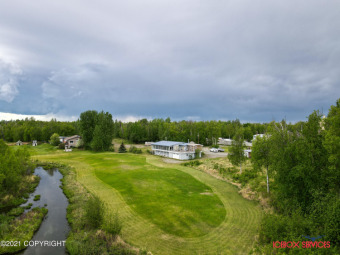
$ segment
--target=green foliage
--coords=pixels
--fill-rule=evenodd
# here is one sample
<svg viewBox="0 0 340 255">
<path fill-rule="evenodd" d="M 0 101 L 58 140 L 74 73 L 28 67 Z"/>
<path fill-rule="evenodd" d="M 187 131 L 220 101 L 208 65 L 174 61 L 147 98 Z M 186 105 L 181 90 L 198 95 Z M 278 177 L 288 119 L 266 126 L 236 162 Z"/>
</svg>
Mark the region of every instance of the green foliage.
<svg viewBox="0 0 340 255">
<path fill-rule="evenodd" d="M 80 128 L 82 136 L 82 140 L 83 144 L 86 149 L 91 149 L 95 151 L 109 151 L 112 145 L 112 141 L 114 134 L 114 128 L 113 123 L 112 116 L 109 112 L 104 113 L 103 111 L 99 113 L 96 111 L 87 111 L 80 114 Z"/>
<path fill-rule="evenodd" d="M 52 144 L 54 146 L 58 146 L 60 143 L 59 134 L 55 133 L 50 137 L 50 142 L 49 140 L 50 144 Z"/>
<path fill-rule="evenodd" d="M 104 226 L 103 224 L 103 229 L 107 232 L 111 234 L 115 237 L 121 233 L 122 228 L 122 224 L 121 220 L 120 220 L 117 212 L 112 215 L 111 213 L 110 215 L 106 217 L 105 222 Z"/>
<path fill-rule="evenodd" d="M 58 148 L 64 150 L 65 148 L 65 143 L 60 143 L 58 146 Z"/>
<path fill-rule="evenodd" d="M 267 243 L 278 240 L 300 240 L 299 235 L 325 236 L 327 241 L 331 241 L 333 249 L 328 250 L 323 254 L 338 254 L 340 244 L 340 219 L 339 176 L 340 168 L 339 162 L 340 116 L 340 101 L 338 100 L 336 106 L 332 106 L 326 119 L 322 118 L 318 111 L 313 112 L 308 118 L 307 122 L 302 125 L 300 129 L 289 130 L 284 122 L 272 124 L 270 142 L 270 166 L 273 170 L 274 186 L 271 198 L 277 214 L 263 217 L 260 234 L 260 242 Z"/>
<path fill-rule="evenodd" d="M 41 196 L 42 195 L 35 195 L 34 199 L 32 200 L 36 201 L 40 200 Z"/>
<path fill-rule="evenodd" d="M 5 144 L 3 140 L 0 140 L 0 200 L 1 204 L 0 208 L 4 207 L 9 206 L 13 203 L 16 204 L 16 200 L 20 201 L 23 194 L 20 186 L 23 182 L 23 177 L 32 174 L 33 165 L 30 161 L 30 157 L 28 151 L 24 148 L 20 148 L 15 151 L 10 148 Z M 9 201 L 2 201 L 2 198 L 9 194 L 14 195 L 13 199 Z"/>
<path fill-rule="evenodd" d="M 15 208 L 14 208 L 9 212 L 8 213 L 9 216 L 14 216 L 16 217 L 20 215 L 24 212 L 25 208 L 21 207 L 17 207 Z"/>
<path fill-rule="evenodd" d="M 93 110 L 92 111 L 88 111 L 81 113 L 79 121 L 79 126 L 82 138 L 84 143 L 84 147 L 87 149 L 91 148 L 91 144 L 93 137 L 97 119 L 98 112 Z"/>
<path fill-rule="evenodd" d="M 21 246 L 5 246 L 1 247 L 0 252 L 1 254 L 5 254 L 17 252 L 26 248 L 28 248 L 24 246 L 24 241 L 31 240 L 34 234 L 38 229 L 41 223 L 48 211 L 46 208 L 41 208 L 37 207 L 26 213 L 22 216 L 15 219 L 10 218 L 3 215 L 4 214 L 0 215 L 0 239 L 3 240 L 9 240 L 7 241 L 13 240 L 20 241 Z"/>
<path fill-rule="evenodd" d="M 136 146 L 131 146 L 130 145 L 129 152 L 136 154 L 142 154 L 142 150 L 135 147 Z"/>
<path fill-rule="evenodd" d="M 121 153 L 125 153 L 126 151 L 126 149 L 124 143 L 122 142 L 119 148 L 118 152 Z"/>
<path fill-rule="evenodd" d="M 26 206 L 24 207 L 23 208 L 27 210 L 30 209 L 31 209 L 32 205 L 34 204 L 30 203 Z"/>
<path fill-rule="evenodd" d="M 0 139 L 4 139 L 8 142 L 15 142 L 19 140 L 26 142 L 29 142 L 34 140 L 41 141 L 48 141 L 53 133 L 57 133 L 64 136 L 68 136 L 73 135 L 77 133 L 77 129 L 76 122 L 60 122 L 53 119 L 49 122 L 43 121 L 38 121 L 33 118 L 27 118 L 24 120 L 0 121 Z"/>
<path fill-rule="evenodd" d="M 103 224 L 104 214 L 104 203 L 100 200 L 98 196 L 94 195 L 92 195 L 88 200 L 85 206 L 85 218 L 88 225 L 93 228 L 98 228 Z"/>
<path fill-rule="evenodd" d="M 200 149 L 196 149 L 195 152 L 195 158 L 200 158 L 201 150 Z"/>
<path fill-rule="evenodd" d="M 202 162 L 198 160 L 194 160 L 192 161 L 187 162 L 181 164 L 183 165 L 186 166 L 195 167 L 193 166 L 198 166 L 202 164 Z"/>
<path fill-rule="evenodd" d="M 340 193 L 340 99 L 338 99 L 335 106 L 331 106 L 327 118 L 322 120 L 321 124 L 322 128 L 325 128 L 325 138 L 323 142 L 323 146 L 324 146 L 328 153 L 328 163 L 329 161 L 328 167 L 329 169 L 327 178 L 328 178 L 330 183 L 334 186 L 331 188 L 337 190 L 338 193 Z"/>
<path fill-rule="evenodd" d="M 240 183 L 241 183 L 243 187 L 245 184 L 249 183 L 250 180 L 257 178 L 258 175 L 256 171 L 252 170 L 249 170 L 247 169 L 240 174 L 236 173 L 235 172 L 232 176 L 233 181 Z"/>
<path fill-rule="evenodd" d="M 234 166 L 240 166 L 240 173 L 242 173 L 242 163 L 246 161 L 246 158 L 244 154 L 243 147 L 244 140 L 243 137 L 243 132 L 240 128 L 236 133 L 234 137 L 234 141 L 233 141 L 232 145 L 229 150 L 228 158 L 230 161 Z"/>
<path fill-rule="evenodd" d="M 66 248 L 69 254 L 74 255 L 82 254 L 86 255 L 99 254 L 115 254 L 120 255 L 129 254 L 136 254 L 136 252 L 122 244 L 113 242 L 112 234 L 87 227 L 87 222 L 85 216 L 86 206 L 90 197 L 86 189 L 77 182 L 74 169 L 64 166 L 59 166 L 59 171 L 63 174 L 62 185 L 63 190 L 69 201 L 69 205 L 67 209 L 67 218 L 71 226 L 71 230 L 66 241 Z M 115 217 L 111 218 L 111 222 L 114 228 L 113 229 L 119 230 L 119 224 L 115 224 Z M 106 228 L 107 221 L 104 221 L 103 228 Z"/>
<path fill-rule="evenodd" d="M 267 189 L 267 193 L 269 193 L 269 167 L 271 164 L 271 139 L 267 136 L 263 136 L 265 137 L 257 137 L 255 141 L 253 141 L 251 160 L 255 168 L 259 168 L 260 169 L 263 167 L 267 168 L 266 169 Z"/>
</svg>

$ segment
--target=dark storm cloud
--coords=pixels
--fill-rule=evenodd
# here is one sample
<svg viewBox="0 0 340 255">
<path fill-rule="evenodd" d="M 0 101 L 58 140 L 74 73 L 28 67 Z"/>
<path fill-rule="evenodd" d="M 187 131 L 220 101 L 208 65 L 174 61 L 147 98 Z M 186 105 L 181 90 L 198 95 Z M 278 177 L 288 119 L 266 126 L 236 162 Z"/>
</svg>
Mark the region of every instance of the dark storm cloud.
<svg viewBox="0 0 340 255">
<path fill-rule="evenodd" d="M 43 1 L 14 1 L 0 3 L 0 111 L 30 114 L 56 114 L 74 116 L 87 109 L 108 110 L 116 116 L 155 117 L 170 117 L 174 119 L 240 119 L 246 121 L 263 121 L 280 120 L 285 117 L 290 121 L 302 120 L 315 109 L 328 109 L 340 95 L 340 75 L 338 69 L 340 62 L 340 33 L 339 2 L 311 1 L 241 1 L 142 1 L 107 2 L 61 1 L 50 3 Z"/>
</svg>

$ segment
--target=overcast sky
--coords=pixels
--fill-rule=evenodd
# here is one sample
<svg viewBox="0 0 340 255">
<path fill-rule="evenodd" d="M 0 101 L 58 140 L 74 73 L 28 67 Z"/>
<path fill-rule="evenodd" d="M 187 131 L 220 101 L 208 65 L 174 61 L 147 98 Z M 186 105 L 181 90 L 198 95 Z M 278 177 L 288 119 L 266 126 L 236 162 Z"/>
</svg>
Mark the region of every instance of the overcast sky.
<svg viewBox="0 0 340 255">
<path fill-rule="evenodd" d="M 242 121 L 263 122 L 285 118 L 290 121 L 304 120 L 315 109 L 327 111 L 340 95 L 340 1 L 308 0 L 303 1 L 271 0 L 229 0 L 221 1 L 179 0 L 71 1 L 47 1 L 39 0 L 23 1 L 0 1 L 0 112 L 31 115 L 63 116 L 63 119 L 74 119 L 83 111 L 91 109 L 108 111 L 116 118 L 127 120 L 144 117 L 149 118 L 170 118 L 176 120 L 209 120 L 213 119 L 230 120 L 238 118 Z M 0 119 L 6 116 L 0 113 Z"/>
</svg>

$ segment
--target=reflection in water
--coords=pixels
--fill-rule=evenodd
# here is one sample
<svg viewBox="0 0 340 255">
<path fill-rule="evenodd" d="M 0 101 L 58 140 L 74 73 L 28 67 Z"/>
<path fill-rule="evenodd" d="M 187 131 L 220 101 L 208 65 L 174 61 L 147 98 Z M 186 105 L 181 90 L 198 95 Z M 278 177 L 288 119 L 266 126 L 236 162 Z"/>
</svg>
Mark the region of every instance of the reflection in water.
<svg viewBox="0 0 340 255">
<path fill-rule="evenodd" d="M 32 193 L 26 204 L 31 203 L 34 205 L 31 207 L 42 207 L 47 204 L 48 213 L 46 218 L 43 221 L 39 229 L 35 234 L 32 241 L 65 241 L 69 230 L 69 226 L 66 217 L 66 209 L 68 205 L 68 201 L 60 188 L 62 175 L 59 171 L 54 169 L 50 170 L 45 170 L 41 167 L 35 168 L 35 174 L 41 177 L 40 182 L 34 193 Z M 32 254 L 45 254 L 54 255 L 66 254 L 66 250 L 64 246 L 58 247 L 29 246 L 27 249 L 20 253 L 25 255 Z M 41 195 L 41 199 L 38 201 L 33 201 L 34 196 L 39 194 Z"/>
</svg>

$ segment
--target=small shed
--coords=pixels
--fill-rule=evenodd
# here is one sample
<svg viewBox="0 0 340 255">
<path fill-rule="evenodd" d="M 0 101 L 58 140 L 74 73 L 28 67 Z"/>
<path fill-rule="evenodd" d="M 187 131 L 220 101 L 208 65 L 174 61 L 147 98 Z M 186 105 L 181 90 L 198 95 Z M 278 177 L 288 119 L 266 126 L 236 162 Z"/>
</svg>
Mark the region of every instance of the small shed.
<svg viewBox="0 0 340 255">
<path fill-rule="evenodd" d="M 16 145 L 19 146 L 23 145 L 22 140 L 21 142 L 20 140 L 16 142 Z"/>
<path fill-rule="evenodd" d="M 37 140 L 33 140 L 32 142 L 32 146 L 37 146 L 38 145 Z"/>
</svg>

